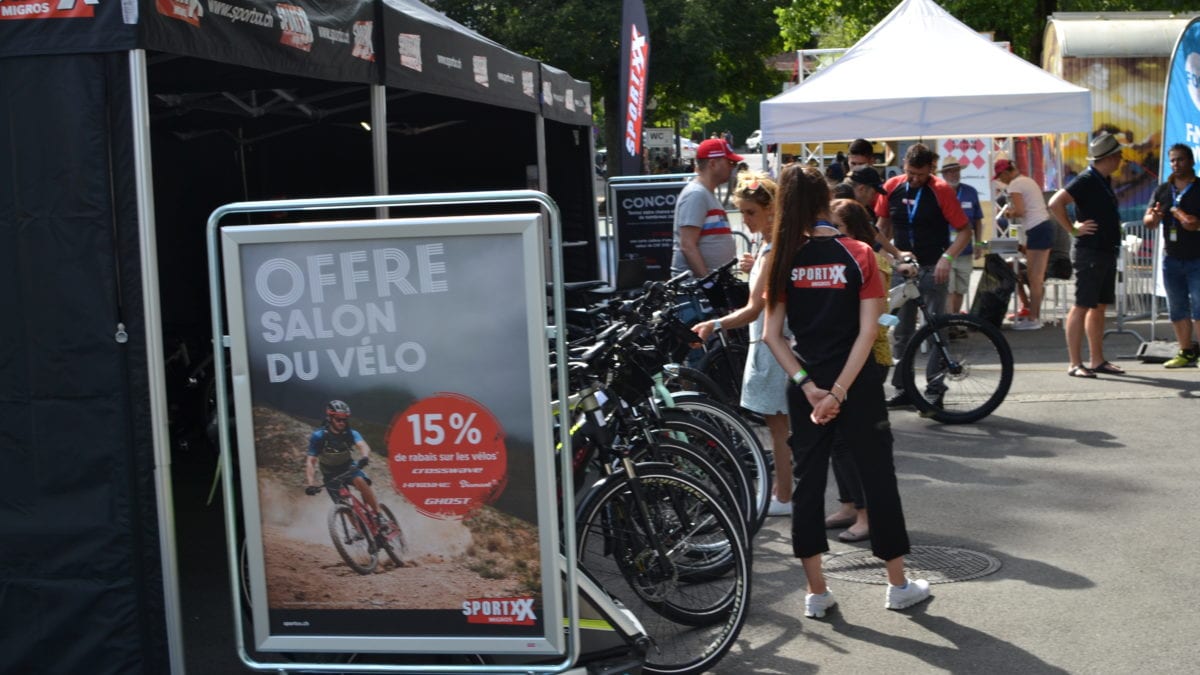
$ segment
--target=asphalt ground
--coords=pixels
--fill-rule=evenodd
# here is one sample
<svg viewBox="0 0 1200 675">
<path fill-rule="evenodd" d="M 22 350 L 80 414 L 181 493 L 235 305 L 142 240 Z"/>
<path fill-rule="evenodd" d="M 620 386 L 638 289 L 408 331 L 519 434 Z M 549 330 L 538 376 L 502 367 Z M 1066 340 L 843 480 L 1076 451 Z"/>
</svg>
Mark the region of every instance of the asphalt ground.
<svg viewBox="0 0 1200 675">
<path fill-rule="evenodd" d="M 1068 377 L 1062 327 L 1049 325 L 1038 332 L 1004 331 L 1015 353 L 1016 374 L 1010 395 L 994 414 L 973 425 L 945 426 L 906 410 L 892 411 L 896 466 L 911 540 L 914 546 L 942 546 L 988 554 L 1002 563 L 998 571 L 972 580 L 934 585 L 931 600 L 904 611 L 885 610 L 883 585 L 829 580 L 840 605 L 821 619 L 803 618 L 804 581 L 799 562 L 791 556 L 789 518 L 771 517 L 754 542 L 753 604 L 737 644 L 714 673 L 1066 673 L 1200 672 L 1197 639 L 1200 634 L 1197 516 L 1200 511 L 1200 369 L 1173 370 L 1131 359 L 1140 341 L 1136 335 L 1116 334 L 1105 340 L 1106 357 L 1127 369 L 1127 375 L 1084 379 Z M 235 654 L 219 506 L 203 507 L 211 464 L 198 455 L 176 464 L 176 472 L 193 476 L 177 484 L 185 654 L 189 673 L 245 673 Z M 831 553 L 860 550 L 867 545 L 838 543 L 831 529 Z M 1148 338 L 1150 325 L 1143 320 L 1126 326 Z M 830 511 L 836 507 L 836 489 L 831 478 L 827 497 Z M 1169 324 L 1158 322 L 1157 336 L 1170 335 Z"/>
<path fill-rule="evenodd" d="M 840 605 L 821 619 L 803 618 L 804 576 L 791 551 L 789 518 L 771 517 L 755 542 L 753 608 L 737 645 L 714 673 L 1067 673 L 1200 672 L 1197 556 L 1200 544 L 1196 538 L 1200 497 L 1200 371 L 1194 368 L 1172 370 L 1131 358 L 1141 341 L 1132 334 L 1112 334 L 1105 342 L 1105 356 L 1123 367 L 1128 374 L 1085 379 L 1068 377 L 1063 330 L 1057 325 L 1026 332 L 1004 331 L 1014 351 L 1016 370 L 1011 392 L 996 413 L 973 425 L 948 426 L 924 419 L 911 410 L 891 411 L 896 467 L 912 545 L 944 546 L 993 555 L 1002 565 L 995 573 L 968 581 L 934 584 L 931 600 L 904 611 L 884 610 L 884 586 L 829 579 Z M 853 551 L 868 545 L 839 543 L 830 530 L 831 553 Z M 1125 326 L 1149 338 L 1149 322 L 1134 322 Z M 827 495 L 829 513 L 838 506 L 832 479 Z M 1157 336 L 1171 335 L 1169 323 L 1158 323 Z"/>
</svg>

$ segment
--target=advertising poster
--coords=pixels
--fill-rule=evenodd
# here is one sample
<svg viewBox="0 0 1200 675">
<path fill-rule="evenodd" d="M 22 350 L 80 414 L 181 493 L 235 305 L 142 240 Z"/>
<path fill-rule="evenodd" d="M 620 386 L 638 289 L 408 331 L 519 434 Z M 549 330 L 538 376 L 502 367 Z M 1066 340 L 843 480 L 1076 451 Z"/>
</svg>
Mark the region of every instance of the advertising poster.
<svg viewBox="0 0 1200 675">
<path fill-rule="evenodd" d="M 649 183 L 615 184 L 611 186 L 614 196 L 614 224 L 617 246 L 617 259 L 641 258 L 646 261 L 646 280 L 664 280 L 669 279 L 673 242 L 674 217 L 676 198 L 687 182 L 679 181 Z"/>
<path fill-rule="evenodd" d="M 535 214 L 457 218 L 234 227 L 222 229 L 242 489 L 256 635 L 263 651 L 327 649 L 553 653 L 562 633 L 557 573 L 542 577 L 557 550 L 549 406 L 541 218 Z"/>
</svg>

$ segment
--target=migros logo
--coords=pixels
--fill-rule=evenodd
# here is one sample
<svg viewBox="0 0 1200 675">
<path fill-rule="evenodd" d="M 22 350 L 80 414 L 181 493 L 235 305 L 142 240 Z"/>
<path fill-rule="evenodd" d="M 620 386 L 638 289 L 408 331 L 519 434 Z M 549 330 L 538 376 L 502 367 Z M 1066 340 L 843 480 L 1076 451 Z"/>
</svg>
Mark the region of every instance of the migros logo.
<svg viewBox="0 0 1200 675">
<path fill-rule="evenodd" d="M 53 19 L 86 18 L 94 18 L 95 6 L 99 4 L 100 0 L 0 0 L 0 20 Z"/>
</svg>

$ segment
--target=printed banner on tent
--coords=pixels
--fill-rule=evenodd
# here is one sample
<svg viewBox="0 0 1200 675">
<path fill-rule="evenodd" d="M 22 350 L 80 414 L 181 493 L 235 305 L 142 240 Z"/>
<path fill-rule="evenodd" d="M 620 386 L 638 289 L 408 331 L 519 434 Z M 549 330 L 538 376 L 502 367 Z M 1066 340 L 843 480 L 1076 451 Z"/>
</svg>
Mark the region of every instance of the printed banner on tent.
<svg viewBox="0 0 1200 675">
<path fill-rule="evenodd" d="M 434 635 L 446 641 L 444 650 L 488 651 L 477 640 L 495 640 L 490 650 L 548 654 L 561 629 L 554 555 L 558 550 L 555 524 L 541 522 L 554 497 L 546 352 L 540 216 L 520 215 L 225 228 L 225 275 L 234 348 L 233 370 L 256 632 L 261 645 L 308 651 L 338 646 L 338 640 L 372 638 L 371 644 L 354 650 L 407 650 Z"/>
</svg>

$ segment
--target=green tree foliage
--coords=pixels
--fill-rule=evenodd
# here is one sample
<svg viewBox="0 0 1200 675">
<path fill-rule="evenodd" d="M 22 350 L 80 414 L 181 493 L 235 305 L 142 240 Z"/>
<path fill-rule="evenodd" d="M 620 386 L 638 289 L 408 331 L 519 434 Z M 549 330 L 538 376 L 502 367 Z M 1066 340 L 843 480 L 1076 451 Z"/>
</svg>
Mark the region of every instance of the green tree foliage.
<svg viewBox="0 0 1200 675">
<path fill-rule="evenodd" d="M 759 0 L 645 0 L 651 45 L 648 91 L 656 108 L 646 112 L 649 124 L 672 125 L 701 106 L 714 113 L 739 110 L 777 92 L 782 76 L 765 65 L 768 57 L 782 50 L 782 39 L 774 10 L 778 3 Z M 591 83 L 595 100 L 603 99 L 608 147 L 616 147 L 621 122 L 619 85 L 621 2 L 614 0 L 516 0 L 505 2 L 480 2 L 472 0 L 429 0 L 429 5 L 511 49 L 549 63 Z"/>
<path fill-rule="evenodd" d="M 980 32 L 991 32 L 995 41 L 1008 41 L 1015 53 L 1040 66 L 1043 34 L 1047 19 L 1055 12 L 1194 11 L 1196 7 L 1181 0 L 1018 0 L 999 2 L 991 0 L 944 0 L 937 3 L 962 22 Z M 785 49 L 850 47 L 899 4 L 898 0 L 791 0 L 788 5 L 776 9 Z M 937 36 L 914 36 L 914 49 L 927 42 L 930 48 L 926 57 L 937 60 Z"/>
</svg>

